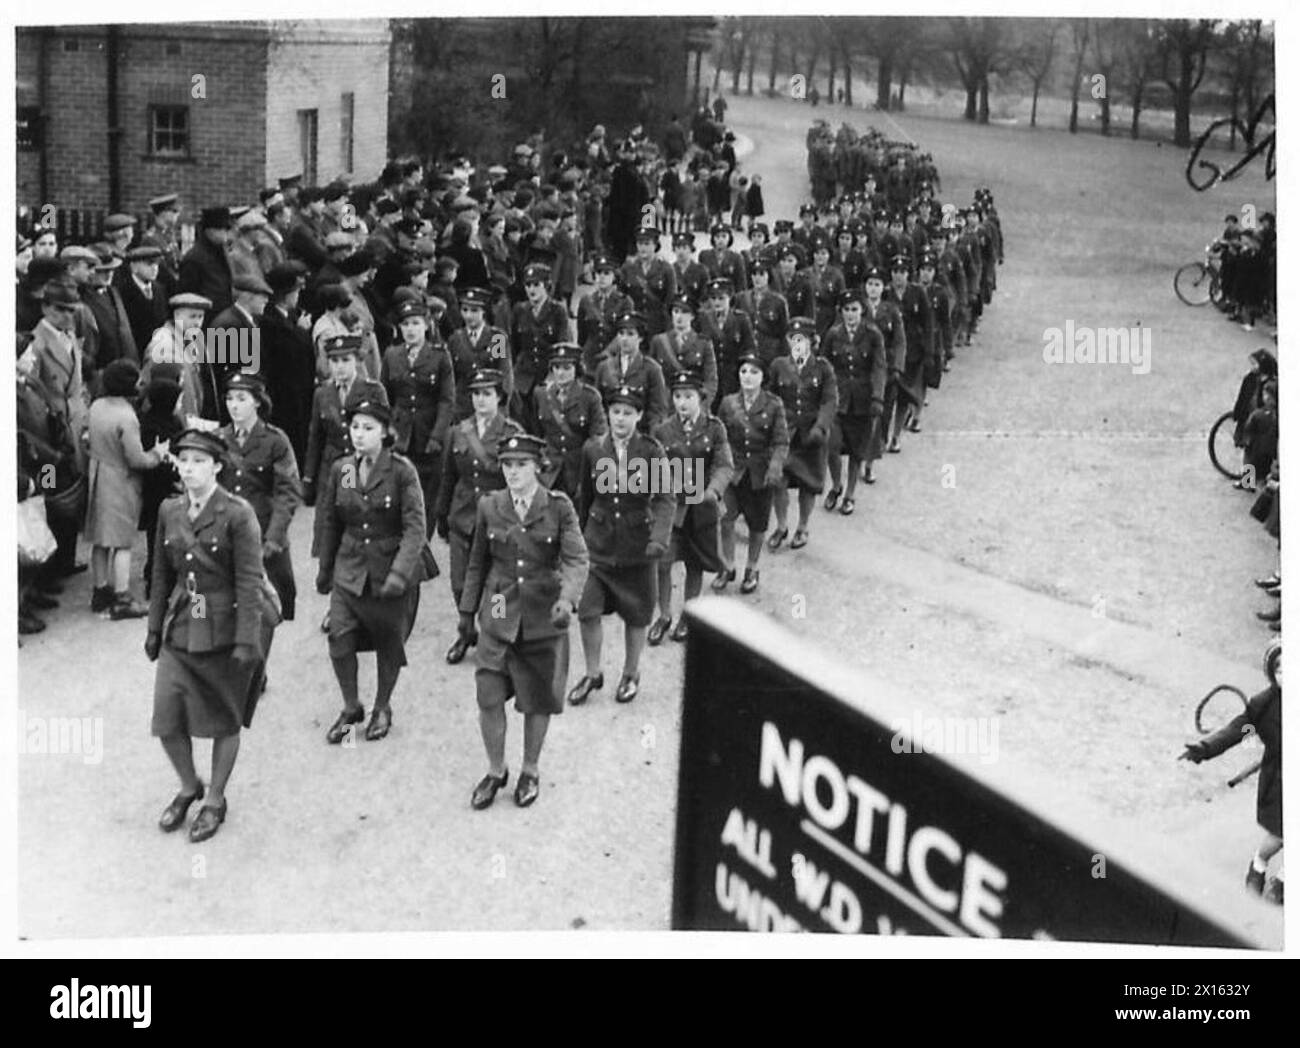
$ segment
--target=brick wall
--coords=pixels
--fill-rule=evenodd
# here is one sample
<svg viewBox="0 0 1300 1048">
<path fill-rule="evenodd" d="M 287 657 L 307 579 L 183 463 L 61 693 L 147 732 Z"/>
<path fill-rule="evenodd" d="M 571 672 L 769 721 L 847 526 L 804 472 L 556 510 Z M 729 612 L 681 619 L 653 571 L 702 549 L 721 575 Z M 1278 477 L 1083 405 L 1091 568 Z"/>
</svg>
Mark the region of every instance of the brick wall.
<svg viewBox="0 0 1300 1048">
<path fill-rule="evenodd" d="M 268 184 L 283 176 L 303 172 L 297 111 L 312 108 L 318 111 L 317 180 L 321 185 L 342 174 L 357 182 L 376 179 L 387 157 L 389 38 L 387 22 L 377 20 L 277 23 L 268 49 L 265 176 Z M 353 93 L 353 170 L 349 170 L 343 152 L 341 125 L 343 93 Z"/>
</svg>

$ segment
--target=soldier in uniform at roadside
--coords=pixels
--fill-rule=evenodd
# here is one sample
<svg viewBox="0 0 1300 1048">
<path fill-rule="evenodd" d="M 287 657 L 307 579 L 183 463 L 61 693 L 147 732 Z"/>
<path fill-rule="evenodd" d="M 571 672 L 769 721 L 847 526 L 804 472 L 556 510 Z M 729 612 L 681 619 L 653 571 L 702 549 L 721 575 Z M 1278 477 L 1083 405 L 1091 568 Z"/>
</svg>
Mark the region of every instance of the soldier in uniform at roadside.
<svg viewBox="0 0 1300 1048">
<path fill-rule="evenodd" d="M 831 262 L 835 267 L 839 268 L 844 277 L 846 289 L 856 289 L 860 288 L 868 266 L 867 258 L 855 247 L 859 226 L 855 221 L 838 227 L 835 238 L 836 249 L 832 256 Z"/>
<path fill-rule="evenodd" d="M 711 275 L 708 269 L 692 257 L 694 252 L 694 235 L 688 232 L 674 235 L 672 241 L 675 256 L 673 264 L 676 282 L 677 294 L 688 296 L 694 308 L 699 308 Z"/>
<path fill-rule="evenodd" d="M 576 498 L 580 477 L 582 449 L 587 440 L 605 434 L 607 424 L 600 394 L 596 387 L 576 378 L 581 352 L 576 343 L 559 343 L 552 348 L 549 362 L 550 374 L 547 382 L 534 388 L 534 413 L 538 423 L 538 433 L 547 445 L 546 463 L 539 465 L 539 476 L 545 487 L 563 492 L 571 498 Z"/>
<path fill-rule="evenodd" d="M 510 407 L 511 414 L 527 429 L 532 428 L 533 386 L 543 383 L 548 370 L 547 361 L 551 347 L 557 343 L 571 341 L 570 319 L 565 305 L 550 297 L 551 270 L 546 265 L 532 264 L 524 268 L 523 281 L 526 299 L 515 306 L 512 314 L 511 347 L 514 357 L 513 361 L 515 388 Z"/>
<path fill-rule="evenodd" d="M 689 602 L 701 593 L 704 571 L 718 572 L 725 567 L 721 559 L 720 507 L 733 475 L 734 466 L 724 426 L 718 418 L 704 409 L 704 389 L 698 373 L 680 370 L 672 380 L 673 415 L 658 426 L 653 436 L 662 444 L 670 462 L 676 463 L 682 482 L 677 497 L 669 546 L 658 566 L 658 602 L 660 616 L 650 628 L 646 640 L 652 647 L 660 644 L 670 628 L 673 641 L 685 641 L 688 628 L 683 615 L 672 626 L 672 567 L 679 560 L 685 565 L 683 602 Z"/>
<path fill-rule="evenodd" d="M 700 262 L 708 271 L 711 279 L 724 278 L 729 279 L 734 290 L 742 290 L 748 287 L 748 276 L 744 260 L 740 254 L 732 249 L 734 235 L 731 227 L 724 224 L 717 224 L 709 231 L 713 247 L 700 252 Z"/>
<path fill-rule="evenodd" d="M 740 253 L 747 271 L 751 276 L 757 261 L 771 259 L 770 228 L 763 222 L 754 222 L 749 229 L 750 247 Z"/>
<path fill-rule="evenodd" d="M 180 207 L 178 194 L 172 193 L 156 197 L 147 201 L 152 213 L 151 225 L 141 234 L 140 246 L 158 248 L 160 261 L 158 277 L 162 284 L 164 300 L 178 291 L 181 255 L 179 229 Z"/>
<path fill-rule="evenodd" d="M 636 309 L 645 318 L 646 330 L 651 335 L 660 333 L 668 327 L 668 305 L 677 293 L 676 275 L 671 263 L 656 256 L 661 236 L 654 227 L 641 227 L 636 234 L 636 256 L 625 263 L 619 273 L 621 285 Z"/>
<path fill-rule="evenodd" d="M 358 651 L 376 651 L 376 695 L 364 738 L 373 742 L 385 738 L 392 725 L 391 698 L 402 668 L 407 662 L 405 647 L 418 612 L 420 584 L 431 577 L 427 548 L 424 502 L 414 464 L 391 449 L 390 411 L 386 401 L 357 402 L 348 412 L 351 452 L 332 463 L 320 495 L 317 517 L 319 567 L 316 582 L 317 593 L 329 596 L 329 653 L 345 708 L 327 732 L 326 741 L 337 746 L 366 715 L 358 694 Z"/>
<path fill-rule="evenodd" d="M 940 365 L 937 359 L 932 314 L 927 293 L 910 279 L 910 265 L 907 256 L 899 255 L 894 258 L 891 269 L 891 285 L 884 293 L 885 298 L 896 305 L 902 317 L 906 352 L 898 383 L 898 395 L 892 420 L 887 415 L 885 425 L 893 424 L 888 450 L 894 454 L 900 451 L 900 437 L 905 425 L 910 431 L 918 432 L 920 415 L 924 404 L 927 371 L 937 374 Z"/>
<path fill-rule="evenodd" d="M 977 211 L 971 207 L 960 212 L 963 223 L 958 240 L 958 248 L 965 270 L 968 297 L 967 324 L 968 336 L 975 334 L 983 311 L 982 289 L 984 284 L 983 265 L 983 250 L 976 229 L 979 220 Z"/>
<path fill-rule="evenodd" d="M 829 330 L 822 343 L 821 354 L 830 363 L 835 375 L 838 401 L 837 411 L 828 442 L 831 489 L 823 503 L 827 511 L 834 510 L 838 502 L 840 514 L 849 515 L 855 510 L 855 494 L 861 466 L 870 469 L 870 457 L 879 440 L 877 433 L 885 423 L 885 399 L 891 364 L 884 334 L 873 320 L 866 315 L 861 292 L 845 292 L 842 301 L 842 320 Z M 841 486 L 841 457 L 846 453 L 849 459 L 847 488 Z M 867 288 L 880 283 L 880 272 L 873 270 L 868 273 Z"/>
<path fill-rule="evenodd" d="M 465 323 L 464 327 L 453 332 L 447 343 L 455 381 L 455 403 L 452 421 L 459 422 L 473 414 L 468 383 L 475 373 L 484 369 L 499 370 L 502 374 L 503 388 L 508 399 L 513 390 L 513 366 L 508 335 L 503 329 L 489 324 L 485 320 L 491 297 L 489 292 L 480 288 L 468 288 L 460 293 L 460 307 Z"/>
<path fill-rule="evenodd" d="M 359 356 L 362 344 L 361 335 L 333 335 L 324 340 L 323 346 L 331 374 L 318 384 L 314 393 L 308 431 L 307 450 L 303 465 L 304 504 L 312 507 L 335 459 L 352 453 L 350 430 L 345 417 L 357 404 L 364 402 L 387 402 L 387 395 L 382 384 L 359 373 Z M 317 555 L 314 545 L 313 556 Z"/>
<path fill-rule="evenodd" d="M 771 275 L 774 264 L 770 260 L 762 259 L 754 263 L 749 270 L 752 288 L 737 295 L 734 300 L 735 308 L 749 317 L 754 328 L 756 351 L 767 366 L 784 351 L 786 330 L 789 319 L 787 303 L 784 297 L 771 289 Z"/>
<path fill-rule="evenodd" d="M 812 240 L 811 247 L 812 264 L 804 270 L 802 274 L 808 285 L 812 301 L 813 313 L 804 315 L 812 315 L 817 323 L 819 334 L 824 335 L 826 331 L 836 320 L 840 298 L 846 288 L 844 275 L 838 268 L 830 264 L 831 245 L 828 238 L 819 237 Z"/>
<path fill-rule="evenodd" d="M 218 477 L 224 489 L 251 504 L 261 530 L 263 567 L 280 600 L 282 618 L 287 621 L 295 618 L 296 588 L 288 535 L 291 520 L 302 499 L 298 465 L 287 434 L 267 421 L 271 406 L 262 377 L 241 371 L 233 373 L 226 385 L 226 406 L 231 422 L 218 431 L 227 448 Z M 271 635 L 266 635 L 263 660 L 269 660 Z"/>
<path fill-rule="evenodd" d="M 720 404 L 721 398 L 737 389 L 737 364 L 742 357 L 757 352 L 753 327 L 748 315 L 731 307 L 731 298 L 734 288 L 730 279 L 720 277 L 711 281 L 708 287 L 708 302 L 697 318 L 701 334 L 713 342 L 719 375 L 719 393 L 716 403 Z"/>
<path fill-rule="evenodd" d="M 590 558 L 590 569 L 577 611 L 587 672 L 569 692 L 568 703 L 579 706 L 604 683 L 601 665 L 603 634 L 602 616 L 615 611 L 624 621 L 625 658 L 615 700 L 623 704 L 635 698 L 639 690 L 639 663 L 657 599 L 657 566 L 668 547 L 675 505 L 674 493 L 662 491 L 660 481 L 666 474 L 667 458 L 660 442 L 638 431 L 644 402 L 640 389 L 621 385 L 605 396 L 610 428 L 606 436 L 590 439 L 584 447 L 578 510 Z"/>
<path fill-rule="evenodd" d="M 906 357 L 906 341 L 902 316 L 896 304 L 883 298 L 886 275 L 882 269 L 871 269 L 866 276 L 861 300 L 864 320 L 878 328 L 884 339 L 887 376 L 880 422 L 874 429 L 862 479 L 869 484 L 874 482 L 874 462 L 883 457 L 884 448 L 888 435 L 888 421 L 892 419 L 898 395 L 898 383 Z M 837 488 L 838 473 L 832 450 L 832 479 Z M 842 380 L 840 391 L 842 407 L 846 394 Z M 828 509 L 833 508 L 828 498 Z"/>
<path fill-rule="evenodd" d="M 784 463 L 789 450 L 789 438 L 783 402 L 776 395 L 762 388 L 764 368 L 756 353 L 743 356 L 737 366 L 739 390 L 723 398 L 719 416 L 726 430 L 735 466 L 732 483 L 727 487 L 721 529 L 724 569 L 714 580 L 711 588 L 720 593 L 735 576 L 735 519 L 743 513 L 748 529 L 748 551 L 741 592 L 750 593 L 757 589 L 759 582 L 758 564 L 771 515 L 773 489 L 783 482 Z"/>
<path fill-rule="evenodd" d="M 466 567 L 474 532 L 477 506 L 481 496 L 505 486 L 495 451 L 503 437 L 522 432 L 522 427 L 505 414 L 504 376 L 500 370 L 484 368 L 475 373 L 466 384 L 474 413 L 451 428 L 444 456 L 441 483 L 434 511 L 437 534 L 449 542 L 449 581 L 454 602 L 459 606 L 465 582 Z M 446 654 L 446 662 L 458 664 L 477 638 L 472 633 L 458 635 Z"/>
<path fill-rule="evenodd" d="M 793 550 L 807 545 L 812 509 L 826 482 L 828 445 L 838 412 L 839 396 L 835 372 L 830 359 L 814 353 L 818 342 L 814 320 L 804 317 L 791 319 L 787 337 L 789 353 L 776 359 L 769 367 L 769 389 L 783 401 L 790 440 L 790 450 L 784 466 L 785 480 L 773 491 L 777 525 L 769 541 L 769 548 L 775 552 L 788 536 L 789 487 L 798 490 L 798 523 L 789 544 Z"/>
<path fill-rule="evenodd" d="M 642 431 L 648 434 L 669 412 L 669 399 L 661 365 L 642 351 L 641 346 L 645 332 L 645 320 L 639 313 L 628 313 L 619 317 L 616 323 L 616 341 L 597 371 L 594 384 L 606 403 L 613 391 L 625 386 L 641 390 L 642 399 L 642 413 L 639 417 Z"/>
<path fill-rule="evenodd" d="M 932 239 L 937 260 L 936 281 L 946 285 L 951 301 L 952 331 L 953 345 L 969 345 L 969 333 L 967 324 L 968 304 L 968 294 L 965 271 L 957 246 L 960 232 L 955 224 L 945 227 L 939 227 L 938 235 Z"/>
<path fill-rule="evenodd" d="M 578 341 L 582 348 L 584 377 L 593 379 L 597 368 L 615 334 L 615 324 L 618 316 L 633 311 L 632 299 L 615 286 L 615 277 L 618 267 L 608 255 L 598 254 L 591 261 L 596 288 L 580 300 L 577 319 Z"/>
<path fill-rule="evenodd" d="M 671 304 L 672 323 L 669 330 L 651 339 L 648 355 L 660 365 L 664 375 L 674 375 L 682 371 L 693 371 L 701 377 L 705 406 L 712 405 L 717 394 L 718 380 L 716 357 L 712 340 L 697 333 L 693 326 L 695 311 L 693 302 L 685 294 L 678 294 Z"/>
<path fill-rule="evenodd" d="M 496 793 L 507 785 L 509 774 L 505 764 L 506 718 L 505 704 L 513 695 L 517 709 L 524 717 L 524 748 L 514 802 L 524 808 L 537 800 L 540 784 L 539 760 L 551 717 L 563 711 L 569 659 L 569 625 L 588 576 L 588 554 L 573 504 L 564 493 L 544 488 L 537 475 L 544 452 L 542 440 L 527 434 L 511 434 L 498 443 L 497 452 L 506 487 L 479 500 L 463 591 L 458 606 L 461 636 L 474 634 L 476 613 L 479 625 L 475 675 L 479 722 L 489 767 L 471 795 L 471 806 L 479 811 L 493 804 Z"/>
<path fill-rule="evenodd" d="M 936 279 L 938 261 L 931 252 L 927 251 L 918 258 L 918 283 L 928 300 L 933 320 L 934 364 L 943 371 L 949 371 L 953 353 L 952 298 L 946 285 Z M 936 388 L 939 384 L 939 371 L 930 371 L 926 376 L 927 387 Z"/>
<path fill-rule="evenodd" d="M 789 316 L 814 316 L 815 306 L 811 287 L 803 270 L 798 269 L 800 255 L 793 245 L 781 249 L 777 254 L 778 267 L 773 272 L 772 283 L 776 291 L 785 298 Z"/>
</svg>

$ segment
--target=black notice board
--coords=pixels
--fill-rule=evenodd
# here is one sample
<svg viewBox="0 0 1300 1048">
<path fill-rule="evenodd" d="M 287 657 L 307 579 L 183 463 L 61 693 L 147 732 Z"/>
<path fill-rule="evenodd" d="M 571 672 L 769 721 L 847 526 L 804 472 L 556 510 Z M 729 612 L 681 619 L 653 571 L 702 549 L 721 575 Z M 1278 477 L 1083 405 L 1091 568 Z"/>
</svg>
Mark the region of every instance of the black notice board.
<svg viewBox="0 0 1300 1048">
<path fill-rule="evenodd" d="M 675 929 L 840 932 L 1252 947 L 1261 946 L 1222 913 L 1213 914 L 1135 872 L 1122 856 L 1056 825 L 1048 812 L 1031 809 L 975 776 L 976 761 L 961 768 L 931 752 L 902 752 L 897 719 L 877 719 L 851 698 L 815 656 L 800 656 L 813 672 L 792 669 L 796 637 L 761 614 L 714 597 L 692 604 L 687 656 L 674 862 L 673 925 Z"/>
</svg>

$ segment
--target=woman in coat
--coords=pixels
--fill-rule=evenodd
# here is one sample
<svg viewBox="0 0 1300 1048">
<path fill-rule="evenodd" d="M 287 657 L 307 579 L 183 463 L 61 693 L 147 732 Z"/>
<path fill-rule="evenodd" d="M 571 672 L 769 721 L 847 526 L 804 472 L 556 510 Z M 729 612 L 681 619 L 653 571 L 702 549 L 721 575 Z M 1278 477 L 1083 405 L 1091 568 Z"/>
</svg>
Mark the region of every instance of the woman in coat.
<svg viewBox="0 0 1300 1048">
<path fill-rule="evenodd" d="M 748 552 L 741 593 L 750 593 L 757 589 L 759 582 L 758 564 L 771 515 L 773 491 L 782 481 L 784 466 L 790 444 L 784 407 L 780 398 L 762 388 L 764 371 L 761 359 L 755 352 L 741 357 L 738 369 L 739 391 L 723 398 L 719 412 L 731 448 L 736 472 L 726 492 L 721 534 L 725 570 L 717 575 L 711 587 L 720 593 L 735 576 L 735 520 L 743 513 L 748 529 Z"/>
<path fill-rule="evenodd" d="M 474 531 L 478 501 L 484 494 L 504 487 L 504 481 L 496 457 L 496 449 L 501 439 L 508 434 L 522 432 L 522 428 L 503 412 L 505 393 L 503 372 L 493 369 L 481 369 L 471 377 L 468 385 L 474 414 L 451 429 L 444 455 L 440 488 L 435 511 L 437 534 L 449 542 L 450 580 L 453 599 L 459 607 L 465 580 L 465 573 Z M 458 636 L 445 655 L 447 663 L 458 664 L 477 640 L 472 632 Z"/>
<path fill-rule="evenodd" d="M 338 745 L 366 715 L 358 697 L 358 651 L 376 651 L 377 683 L 373 711 L 364 736 L 372 742 L 386 737 L 392 724 L 391 697 L 406 658 L 405 643 L 410 634 L 418 608 L 419 586 L 428 576 L 422 551 L 426 548 L 425 513 L 418 475 L 411 461 L 392 451 L 391 412 L 385 402 L 378 400 L 359 403 L 348 414 L 353 452 L 335 461 L 317 507 L 317 530 L 319 545 L 318 593 L 329 596 L 329 652 L 345 707 L 327 733 L 327 743 Z"/>
<path fill-rule="evenodd" d="M 168 833 L 182 826 L 192 803 L 205 797 L 205 787 L 194 769 L 192 738 L 213 739 L 211 776 L 205 801 L 189 830 L 191 842 L 205 841 L 216 833 L 227 815 L 226 788 L 238 753 L 241 728 L 250 725 L 262 668 L 261 533 L 253 510 L 246 502 L 229 494 L 216 481 L 225 446 L 216 434 L 188 429 L 171 442 L 185 494 L 167 500 L 160 509 L 145 654 L 157 662 L 152 727 L 181 781 L 181 790 L 160 816 L 160 828 Z"/>
<path fill-rule="evenodd" d="M 131 551 L 137 537 L 143 502 L 143 475 L 163 462 L 169 449 L 166 441 L 158 441 L 147 451 L 142 447 L 140 424 L 133 405 L 140 373 L 134 363 L 119 359 L 106 366 L 101 375 L 102 394 L 91 404 L 89 415 L 90 458 L 88 476 L 88 496 L 84 532 L 92 547 L 93 590 L 90 609 L 96 612 L 107 611 L 113 620 L 145 617 L 148 607 L 134 599 L 130 592 Z"/>
</svg>

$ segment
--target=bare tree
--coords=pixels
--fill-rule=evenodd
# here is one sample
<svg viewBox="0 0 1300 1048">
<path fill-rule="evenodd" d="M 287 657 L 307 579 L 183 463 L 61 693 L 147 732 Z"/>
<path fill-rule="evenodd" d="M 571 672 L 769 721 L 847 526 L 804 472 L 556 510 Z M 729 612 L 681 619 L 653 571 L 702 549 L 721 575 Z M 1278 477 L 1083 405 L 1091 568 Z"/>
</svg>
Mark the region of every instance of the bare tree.
<svg viewBox="0 0 1300 1048">
<path fill-rule="evenodd" d="M 1231 22 L 1223 33 L 1222 45 L 1230 90 L 1232 117 L 1248 121 L 1256 114 L 1263 92 L 1261 88 L 1272 81 L 1272 40 L 1264 31 L 1264 23 L 1259 20 Z M 1230 125 L 1230 147 L 1235 149 L 1238 127 L 1236 120 Z"/>
<path fill-rule="evenodd" d="M 946 20 L 948 28 L 948 51 L 966 92 L 965 119 L 985 124 L 989 121 L 989 75 L 1000 72 L 1011 56 L 1006 46 L 1006 20 L 982 17 L 954 17 Z"/>
<path fill-rule="evenodd" d="M 1030 127 L 1036 127 L 1037 106 L 1043 84 L 1052 70 L 1057 49 L 1057 40 L 1062 23 L 1056 19 L 1035 19 L 1018 54 L 1018 66 L 1029 78 L 1032 85 L 1032 97 Z"/>
<path fill-rule="evenodd" d="M 1159 23 L 1158 56 L 1160 75 L 1172 93 L 1174 113 L 1174 145 L 1187 148 L 1191 144 L 1190 117 L 1192 100 L 1206 73 L 1208 55 L 1214 32 L 1214 19 L 1177 19 Z"/>
<path fill-rule="evenodd" d="M 1140 121 L 1145 89 L 1155 75 L 1153 64 L 1155 50 L 1153 22 L 1141 18 L 1128 23 L 1121 50 L 1121 71 L 1128 90 L 1128 97 L 1131 113 L 1130 138 L 1137 139 L 1140 133 Z"/>
<path fill-rule="evenodd" d="M 1092 95 L 1099 103 L 1101 132 L 1103 136 L 1109 136 L 1111 119 L 1111 88 L 1122 54 L 1123 41 L 1129 30 L 1125 21 L 1113 19 L 1100 19 L 1095 21 L 1092 32 Z"/>
<path fill-rule="evenodd" d="M 1069 131 L 1073 134 L 1078 132 L 1079 93 L 1083 72 L 1083 66 L 1087 52 L 1091 28 L 1089 19 L 1071 19 L 1071 40 L 1074 69 L 1071 90 L 1071 106 L 1069 122 Z"/>
</svg>

